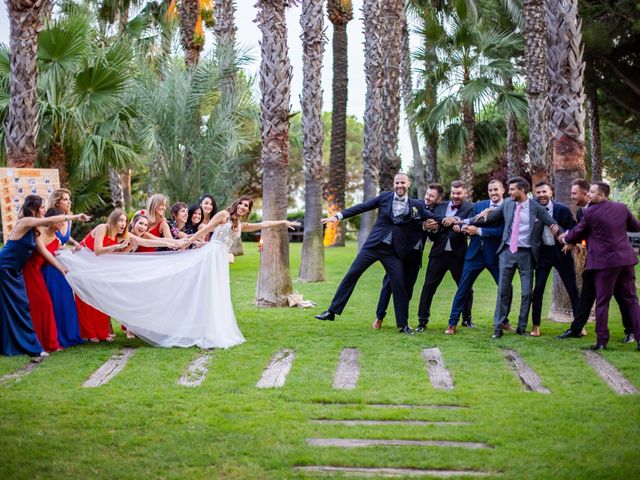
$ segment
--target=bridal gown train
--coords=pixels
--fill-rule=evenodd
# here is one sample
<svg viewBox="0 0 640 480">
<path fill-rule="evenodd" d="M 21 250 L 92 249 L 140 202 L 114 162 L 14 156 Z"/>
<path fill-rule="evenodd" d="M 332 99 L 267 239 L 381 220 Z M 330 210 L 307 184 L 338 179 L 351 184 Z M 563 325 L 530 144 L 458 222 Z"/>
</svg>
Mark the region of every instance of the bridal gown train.
<svg viewBox="0 0 640 480">
<path fill-rule="evenodd" d="M 97 256 L 86 248 L 74 253 L 68 250 L 62 252 L 58 258 L 69 270 L 66 279 L 80 298 L 89 304 L 116 319 L 139 337 L 151 344 L 163 347 L 177 347 L 226 348 L 245 342 L 244 338 L 237 325 L 231 301 L 228 256 L 228 249 L 239 234 L 232 231 L 231 222 L 215 228 L 211 241 L 201 248 L 177 252 L 164 252 L 152 254 L 108 254 Z"/>
</svg>

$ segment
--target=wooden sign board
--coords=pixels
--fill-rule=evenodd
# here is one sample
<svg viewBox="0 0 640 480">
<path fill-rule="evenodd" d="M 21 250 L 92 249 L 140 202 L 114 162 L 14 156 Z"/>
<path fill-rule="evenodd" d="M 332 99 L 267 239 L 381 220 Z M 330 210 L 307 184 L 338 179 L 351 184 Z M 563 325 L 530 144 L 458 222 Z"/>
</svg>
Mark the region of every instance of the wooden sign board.
<svg viewBox="0 0 640 480">
<path fill-rule="evenodd" d="M 33 194 L 38 195 L 46 201 L 54 190 L 60 188 L 58 169 L 1 168 L 0 169 L 0 204 L 3 235 L 5 242 L 18 219 L 19 212 L 26 196 Z"/>
</svg>

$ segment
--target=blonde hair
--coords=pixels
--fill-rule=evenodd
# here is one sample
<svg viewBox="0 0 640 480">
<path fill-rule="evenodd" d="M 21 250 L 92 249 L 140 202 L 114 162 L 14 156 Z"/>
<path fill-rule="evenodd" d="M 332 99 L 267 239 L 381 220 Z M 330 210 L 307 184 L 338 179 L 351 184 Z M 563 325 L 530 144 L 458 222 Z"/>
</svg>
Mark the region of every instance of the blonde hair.
<svg viewBox="0 0 640 480">
<path fill-rule="evenodd" d="M 124 231 L 121 235 L 117 233 L 117 224 L 121 216 L 125 216 L 128 223 L 128 218 L 124 210 L 119 208 L 112 211 L 105 222 L 106 226 L 106 236 L 111 238 L 115 238 L 119 242 L 127 239 L 129 235 L 128 229 L 125 227 Z"/>
<path fill-rule="evenodd" d="M 54 190 L 47 200 L 47 204 L 46 206 L 47 210 L 51 208 L 55 208 L 59 209 L 59 203 L 65 193 L 71 198 L 71 191 L 65 188 L 60 188 L 55 190 Z"/>
<path fill-rule="evenodd" d="M 160 219 L 156 218 L 155 210 L 162 204 L 168 205 L 168 199 L 166 195 L 160 194 L 154 194 L 149 197 L 147 201 L 146 208 L 146 213 L 149 219 L 149 223 L 154 225 L 164 220 L 164 218 Z"/>
</svg>

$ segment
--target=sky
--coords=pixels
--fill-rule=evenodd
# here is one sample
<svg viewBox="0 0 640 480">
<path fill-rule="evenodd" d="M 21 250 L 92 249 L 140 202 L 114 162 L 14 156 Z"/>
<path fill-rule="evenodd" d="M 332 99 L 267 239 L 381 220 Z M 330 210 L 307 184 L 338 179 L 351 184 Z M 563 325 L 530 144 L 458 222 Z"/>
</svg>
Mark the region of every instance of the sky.
<svg viewBox="0 0 640 480">
<path fill-rule="evenodd" d="M 362 0 L 353 0 L 354 19 L 347 24 L 349 75 L 348 100 L 348 113 L 362 120 L 365 107 L 365 97 L 366 87 L 364 71 L 364 40 L 362 18 Z M 254 61 L 245 67 L 250 74 L 257 74 L 259 67 L 259 49 L 260 31 L 254 22 L 257 11 L 255 4 L 258 0 L 237 0 L 236 22 L 237 26 L 237 37 L 240 47 L 248 51 Z M 293 111 L 300 110 L 300 98 L 302 90 L 302 53 L 300 19 L 301 6 L 288 8 L 287 16 L 289 54 L 293 72 L 291 91 L 291 103 Z M 325 15 L 325 25 L 327 41 L 325 48 L 322 80 L 324 111 L 331 111 L 332 53 L 331 49 L 332 25 Z M 406 170 L 412 157 L 410 143 L 405 119 L 401 118 L 399 149 Z M 0 3 L 0 42 L 8 46 L 9 36 L 9 25 L 5 2 Z M 204 49 L 211 45 L 211 35 L 208 35 Z"/>
</svg>

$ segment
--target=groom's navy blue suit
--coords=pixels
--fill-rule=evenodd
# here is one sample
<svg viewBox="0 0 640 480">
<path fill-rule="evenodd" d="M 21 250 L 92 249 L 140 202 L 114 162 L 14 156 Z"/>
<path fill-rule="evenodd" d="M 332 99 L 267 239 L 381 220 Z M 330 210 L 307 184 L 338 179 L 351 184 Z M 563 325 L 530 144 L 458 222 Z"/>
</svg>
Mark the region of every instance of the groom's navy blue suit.
<svg viewBox="0 0 640 480">
<path fill-rule="evenodd" d="M 329 308 L 330 312 L 341 314 L 349 299 L 359 278 L 369 266 L 377 261 L 381 262 L 391 282 L 397 327 L 401 328 L 408 325 L 408 296 L 406 291 L 402 259 L 406 257 L 421 239 L 422 233 L 422 221 L 430 218 L 442 220 L 427 210 L 423 202 L 416 199 L 408 198 L 408 207 L 403 215 L 393 216 L 393 206 L 394 192 L 384 192 L 375 198 L 345 210 L 341 214 L 343 219 L 352 217 L 371 210 L 378 209 L 378 216 L 370 234 L 339 286 Z"/>
</svg>

